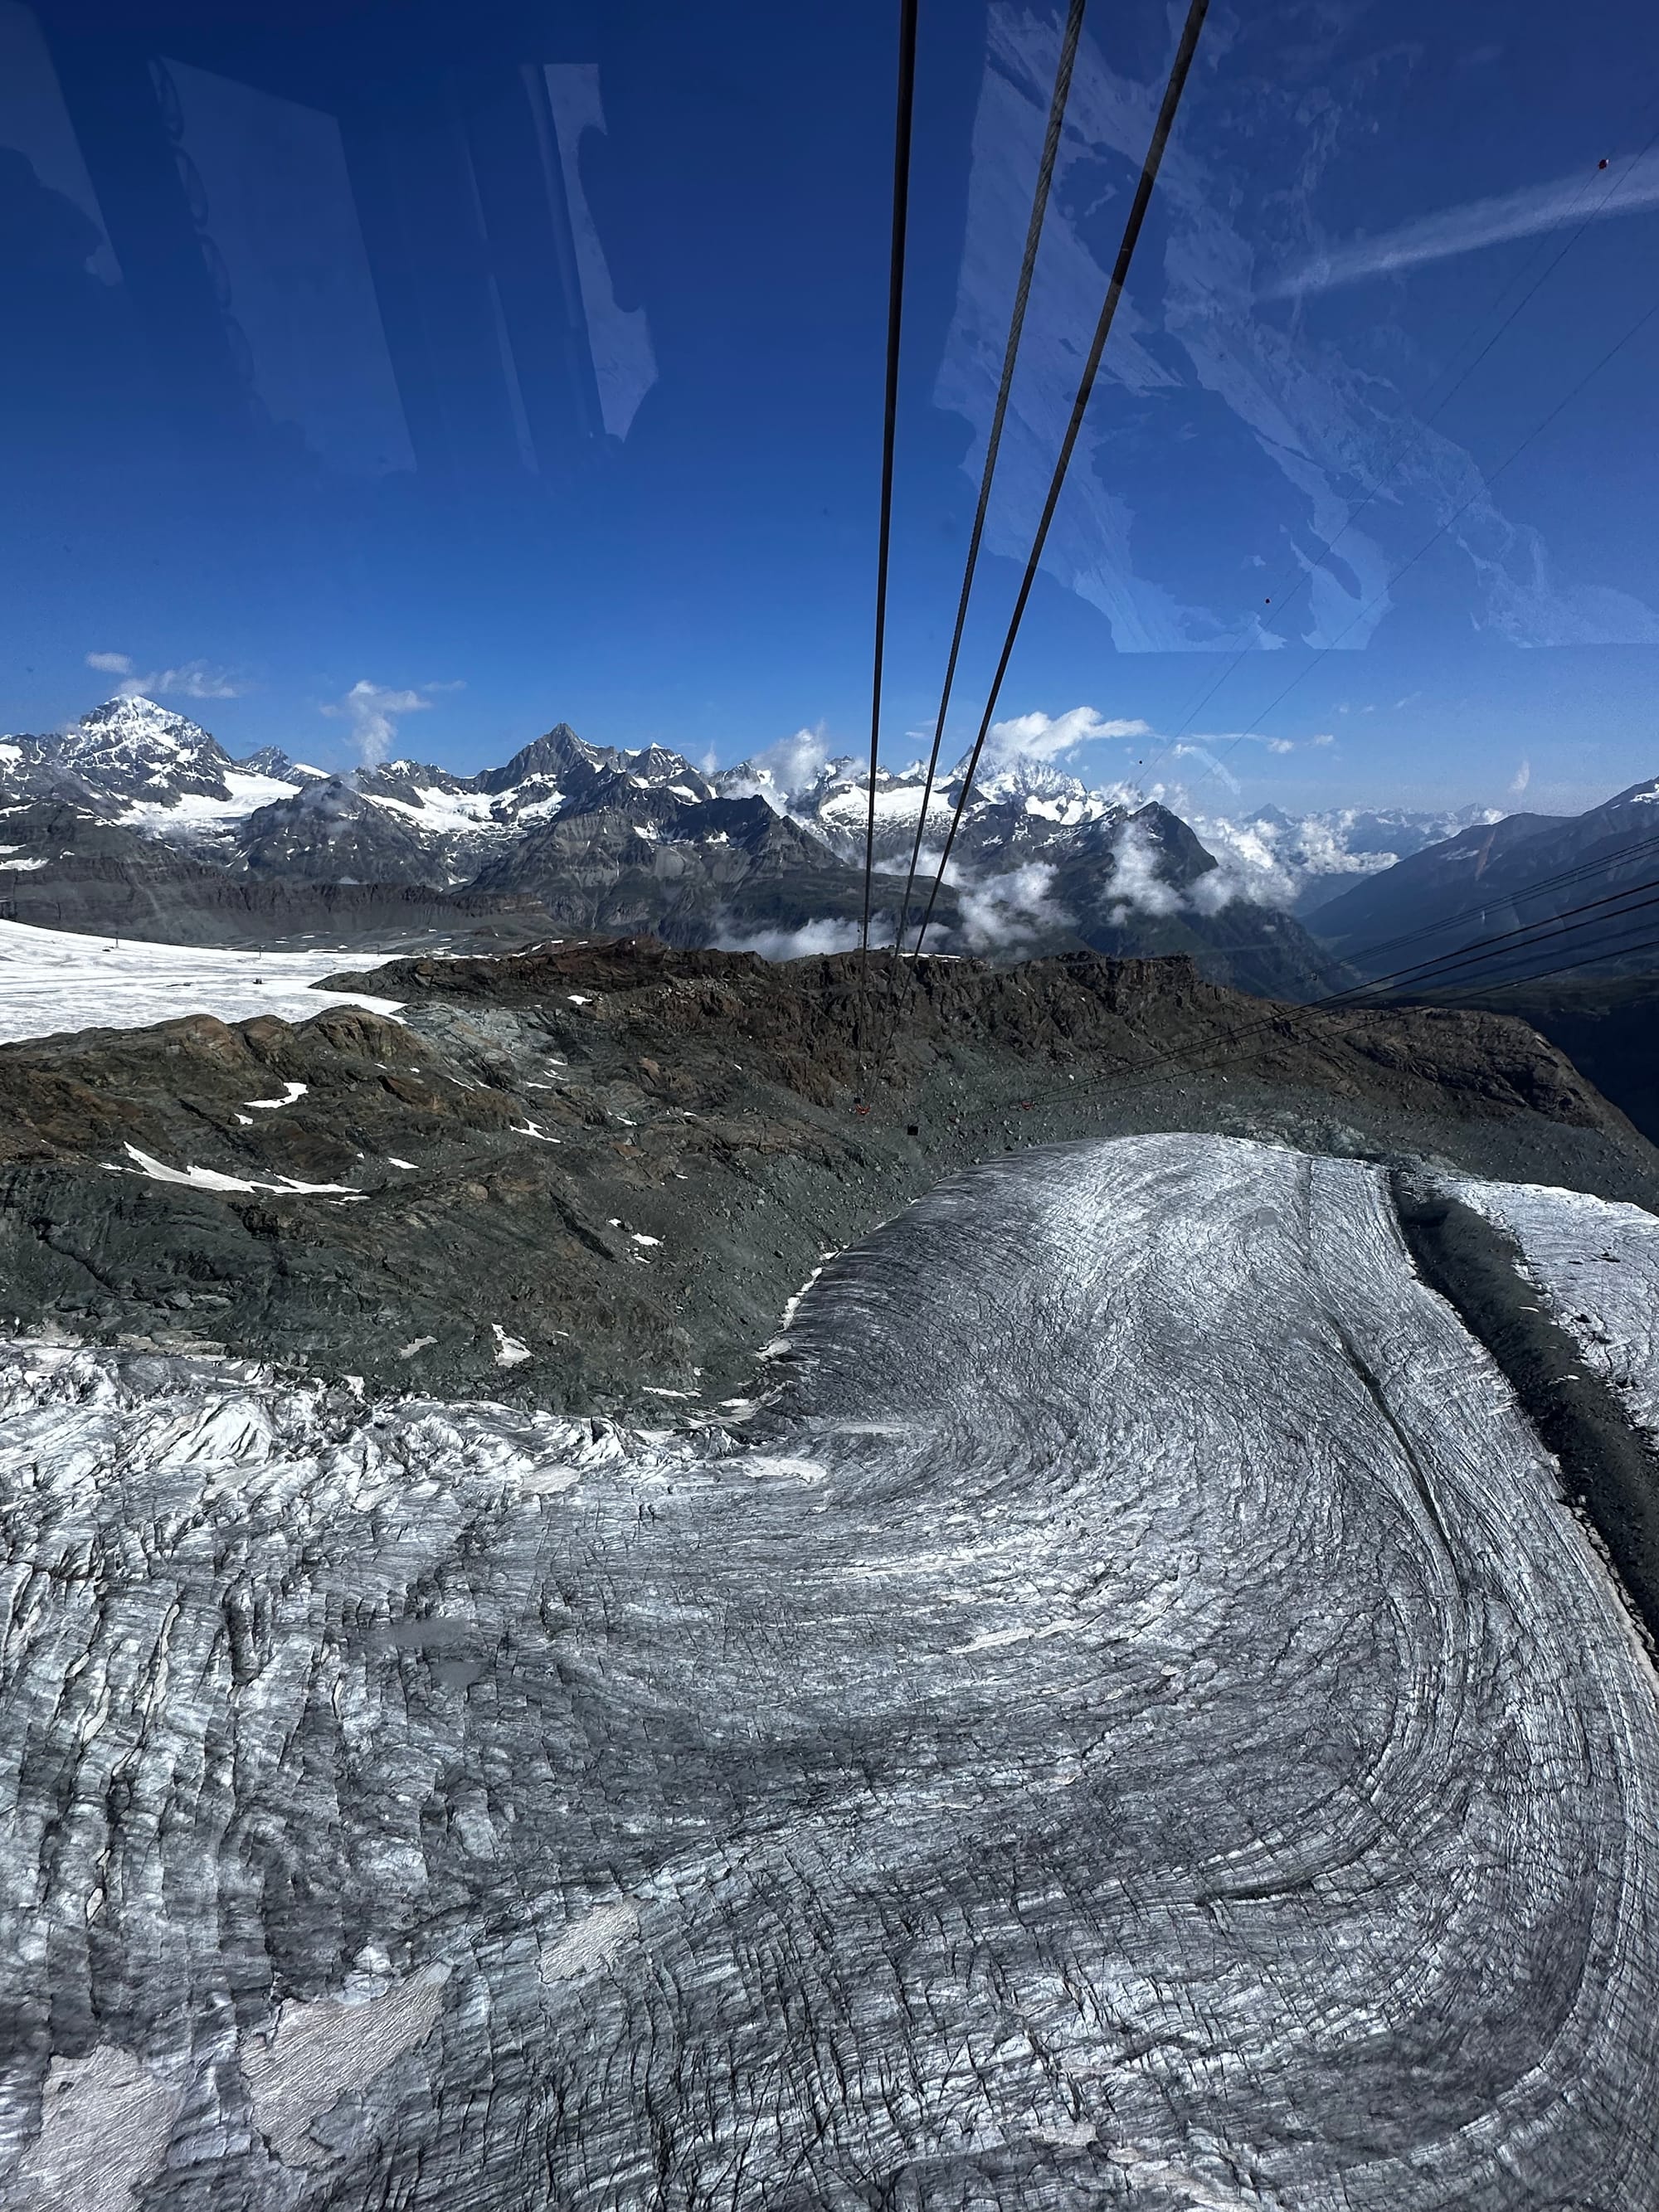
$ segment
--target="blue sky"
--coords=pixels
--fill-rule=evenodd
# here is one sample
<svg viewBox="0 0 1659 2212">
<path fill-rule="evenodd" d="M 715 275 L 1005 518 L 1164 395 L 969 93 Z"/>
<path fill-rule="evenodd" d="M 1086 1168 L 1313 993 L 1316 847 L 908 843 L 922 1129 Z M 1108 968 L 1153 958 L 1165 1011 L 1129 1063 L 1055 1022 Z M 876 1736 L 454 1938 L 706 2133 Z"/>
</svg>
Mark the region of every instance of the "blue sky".
<svg viewBox="0 0 1659 2212">
<path fill-rule="evenodd" d="M 422 0 L 0 0 L 0 287 L 10 340 L 0 371 L 0 589 L 8 611 L 0 724 L 49 728 L 125 680 L 202 719 L 226 743 L 343 763 L 364 737 L 465 769 L 496 758 L 559 717 L 606 743 L 663 742 L 726 763 L 807 726 L 839 750 L 866 744 L 896 7 L 843 0 L 836 8 Z M 1223 802 L 1585 805 L 1659 766 L 1652 701 L 1659 672 L 1659 450 L 1650 429 L 1659 317 L 1625 336 L 1652 304 L 1659 172 L 1650 17 L 1627 0 L 1576 10 L 1570 44 L 1542 5 L 1285 5 L 1256 21 L 1218 0 L 1003 702 L 1010 716 L 1092 708 L 1156 735 L 1091 743 L 1071 763 L 1100 777 L 1151 773 Z M 934 706 L 1059 30 L 1055 6 L 924 0 L 885 753 L 910 757 Z M 1080 60 L 952 732 L 971 730 L 1174 40 L 1168 9 L 1096 3 Z M 1443 408 L 1449 386 L 1540 275 L 1540 288 Z M 1544 429 L 1541 422 L 1620 339 L 1617 355 Z"/>
</svg>

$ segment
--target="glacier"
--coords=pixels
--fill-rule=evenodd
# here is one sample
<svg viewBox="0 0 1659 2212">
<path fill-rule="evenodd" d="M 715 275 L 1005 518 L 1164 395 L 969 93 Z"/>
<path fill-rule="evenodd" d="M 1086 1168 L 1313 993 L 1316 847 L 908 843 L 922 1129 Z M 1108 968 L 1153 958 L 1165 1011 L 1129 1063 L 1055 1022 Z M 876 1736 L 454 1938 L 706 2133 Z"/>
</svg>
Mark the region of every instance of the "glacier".
<svg viewBox="0 0 1659 2212">
<path fill-rule="evenodd" d="M 285 1381 L 246 1363 L 15 1340 L 0 1346 L 0 1784 L 10 1839 L 0 1863 L 0 2196 L 25 2212 L 291 2208 L 1132 2206 L 1387 2212 L 1651 2203 L 1658 2187 L 1659 1701 L 1644 1645 L 1498 1368 L 1412 1267 L 1382 1169 L 1238 1139 L 1158 1134 L 1014 1154 L 942 1186 L 821 1270 L 771 1351 L 769 1396 L 738 1426 L 622 1426 Z"/>
</svg>

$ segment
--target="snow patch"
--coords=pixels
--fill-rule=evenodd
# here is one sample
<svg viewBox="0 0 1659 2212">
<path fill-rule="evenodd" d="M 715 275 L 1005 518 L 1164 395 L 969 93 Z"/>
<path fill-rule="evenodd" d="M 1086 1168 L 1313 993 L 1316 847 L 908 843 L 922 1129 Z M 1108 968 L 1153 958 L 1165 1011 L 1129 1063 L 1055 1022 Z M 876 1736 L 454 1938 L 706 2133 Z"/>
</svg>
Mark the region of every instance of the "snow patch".
<svg viewBox="0 0 1659 2212">
<path fill-rule="evenodd" d="M 248 1108 L 263 1110 L 273 1110 L 292 1103 L 307 1092 L 308 1085 L 303 1082 L 291 1080 L 285 1083 L 283 1095 L 276 1098 L 241 1102 Z"/>
<path fill-rule="evenodd" d="M 334 1183 L 313 1183 L 287 1176 L 272 1181 L 246 1179 L 196 1165 L 181 1170 L 167 1166 L 130 1142 L 124 1148 L 137 1167 L 130 1170 L 115 1164 L 106 1164 L 106 1171 L 123 1173 L 140 1172 L 152 1180 L 205 1190 L 245 1194 L 264 1192 L 283 1194 L 327 1195 L 360 1200 L 369 1195 L 348 1186 Z"/>
<path fill-rule="evenodd" d="M 1439 1178 L 1441 1188 L 1512 1237 L 1520 1252 L 1525 1279 L 1537 1289 L 1554 1322 L 1573 1339 L 1586 1365 L 1613 1390 L 1635 1425 L 1659 1444 L 1659 1218 L 1637 1205 L 1605 1200 L 1580 1192 L 1545 1186 L 1510 1185 L 1446 1176 Z"/>
</svg>

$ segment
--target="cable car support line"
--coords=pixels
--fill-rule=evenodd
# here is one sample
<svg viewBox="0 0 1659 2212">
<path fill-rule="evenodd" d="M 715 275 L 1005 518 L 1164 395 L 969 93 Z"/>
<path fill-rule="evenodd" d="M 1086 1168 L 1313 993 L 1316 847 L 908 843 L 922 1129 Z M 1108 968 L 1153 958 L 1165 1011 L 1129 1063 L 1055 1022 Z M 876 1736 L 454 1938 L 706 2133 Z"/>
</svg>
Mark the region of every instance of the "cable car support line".
<svg viewBox="0 0 1659 2212">
<path fill-rule="evenodd" d="M 906 979 L 912 981 L 949 860 L 972 789 L 973 782 L 1082 424 L 1186 82 L 1207 9 L 1208 0 L 1191 0 L 1180 42 L 1126 223 L 1124 232 L 991 686 L 925 910 Z M 871 815 L 873 823 L 873 763 Z"/>
<path fill-rule="evenodd" d="M 885 376 L 884 412 L 873 660 L 869 791 L 860 947 L 860 985 L 867 976 L 873 866 L 876 787 L 884 669 L 897 395 L 914 100 L 918 0 L 901 0 L 901 11 Z"/>
<path fill-rule="evenodd" d="M 929 811 L 1024 325 L 1060 139 L 1087 0 L 1071 0 L 1061 45 L 984 463 L 917 823 L 900 907 L 895 941 L 896 957 L 889 970 L 885 1003 L 890 1008 Z"/>
</svg>

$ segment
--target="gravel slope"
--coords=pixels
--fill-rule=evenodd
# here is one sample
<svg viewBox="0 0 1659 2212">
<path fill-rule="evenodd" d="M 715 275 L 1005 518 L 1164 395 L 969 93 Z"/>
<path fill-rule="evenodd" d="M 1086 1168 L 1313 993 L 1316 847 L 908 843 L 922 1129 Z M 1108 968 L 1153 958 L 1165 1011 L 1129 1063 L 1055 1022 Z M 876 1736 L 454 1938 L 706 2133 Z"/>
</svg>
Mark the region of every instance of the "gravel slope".
<svg viewBox="0 0 1659 2212">
<path fill-rule="evenodd" d="M 1028 1152 L 940 1188 L 823 1273 L 775 1361 L 785 1392 L 750 1443 L 619 1435 L 488 1407 L 372 1404 L 208 1362 L 20 1349 L 3 1357 L 8 1629 L 0 1740 L 17 1818 L 3 1875 L 7 2203 L 173 2212 L 565 2206 L 1294 2207 L 1297 2212 L 1638 2211 L 1658 2194 L 1659 1708 L 1649 1662 L 1501 1375 L 1411 1267 L 1377 1168 L 1216 1138 L 1166 1135 Z"/>
</svg>

